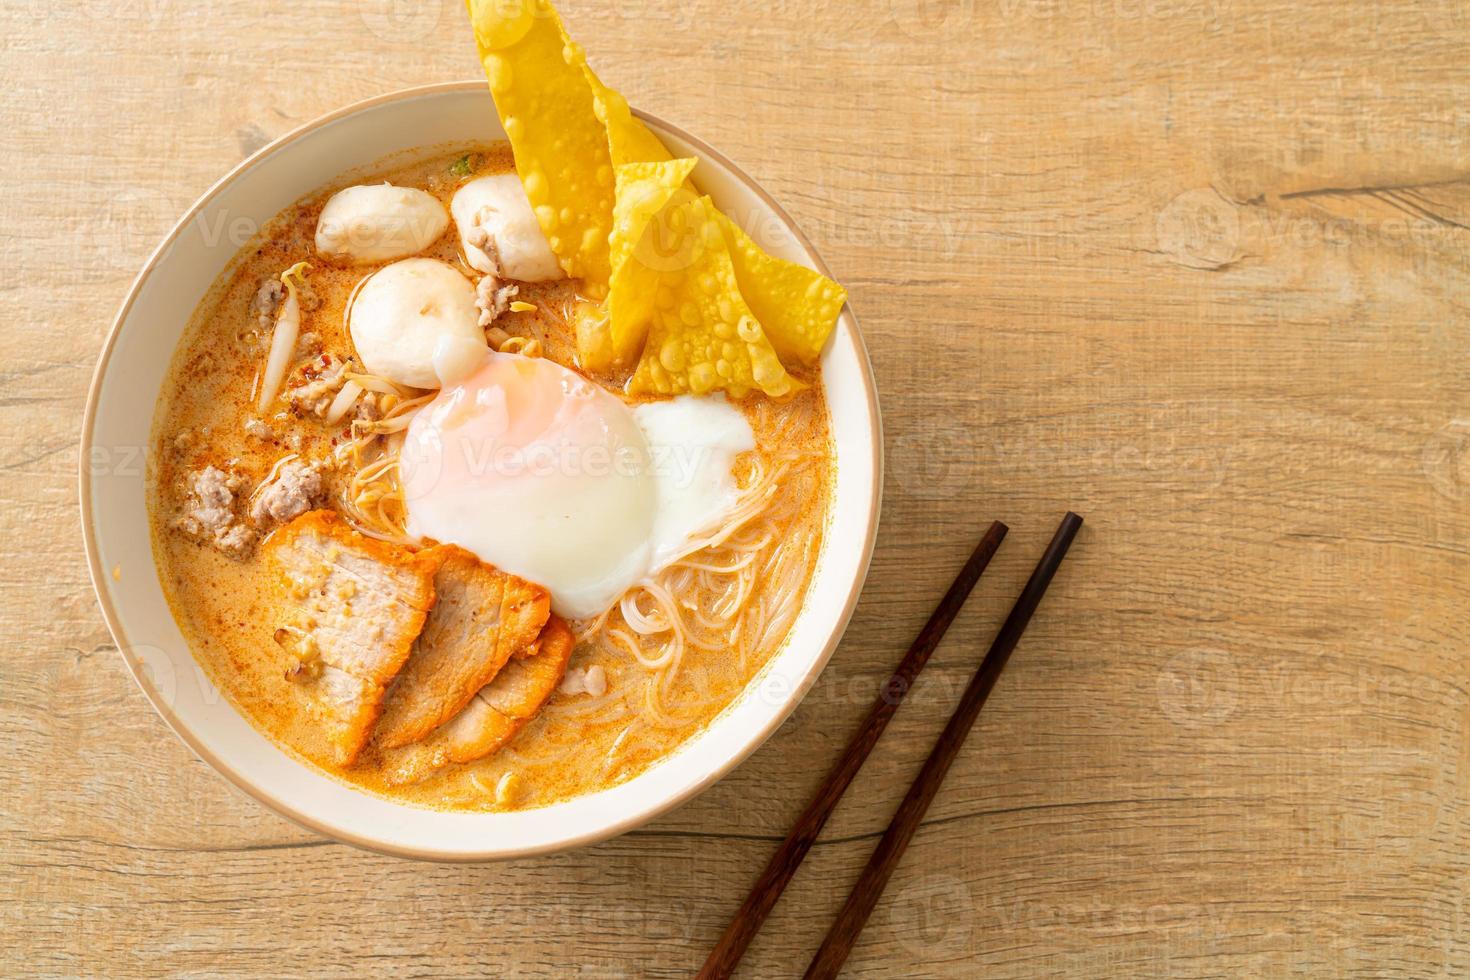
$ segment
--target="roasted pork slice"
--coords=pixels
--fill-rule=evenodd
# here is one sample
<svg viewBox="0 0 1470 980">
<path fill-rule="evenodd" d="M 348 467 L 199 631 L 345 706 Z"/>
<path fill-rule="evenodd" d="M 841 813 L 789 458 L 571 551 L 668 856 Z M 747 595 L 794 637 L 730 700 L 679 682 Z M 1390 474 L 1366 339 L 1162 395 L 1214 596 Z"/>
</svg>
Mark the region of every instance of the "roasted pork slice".
<svg viewBox="0 0 1470 980">
<path fill-rule="evenodd" d="M 533 718 L 560 684 L 575 644 L 573 633 L 561 618 L 551 615 L 535 646 L 535 655 L 511 658 L 489 684 L 482 688 L 460 713 L 421 742 L 385 751 L 383 760 L 391 781 L 399 785 L 421 781 L 449 763 L 465 763 L 484 758 L 502 747 Z"/>
<path fill-rule="evenodd" d="M 297 658 L 287 677 L 303 686 L 312 701 L 339 766 L 352 766 L 376 723 L 387 687 L 406 661 L 435 601 L 434 573 L 438 563 L 432 557 L 358 534 L 332 511 L 316 510 L 297 517 L 268 538 L 262 552 L 280 574 L 281 600 L 277 640 Z"/>
<path fill-rule="evenodd" d="M 483 563 L 472 553 L 451 544 L 431 548 L 424 554 L 438 563 L 434 584 L 437 599 L 408 661 L 389 689 L 376 737 L 383 747 L 392 748 L 416 742 L 455 716 L 498 674 L 509 659 L 538 640 L 550 613 L 550 599 L 545 589 Z"/>
</svg>

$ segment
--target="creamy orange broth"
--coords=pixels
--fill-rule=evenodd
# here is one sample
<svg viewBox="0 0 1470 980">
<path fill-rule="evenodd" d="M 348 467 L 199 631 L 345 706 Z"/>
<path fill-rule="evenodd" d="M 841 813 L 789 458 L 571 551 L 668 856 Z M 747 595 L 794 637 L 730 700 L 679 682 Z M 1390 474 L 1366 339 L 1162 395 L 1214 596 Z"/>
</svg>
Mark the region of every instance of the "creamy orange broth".
<svg viewBox="0 0 1470 980">
<path fill-rule="evenodd" d="M 754 558 L 749 600 L 783 622 L 763 637 L 736 635 L 714 649 L 687 648 L 678 674 L 665 679 L 613 642 L 581 642 L 571 667 L 604 666 L 609 690 L 602 698 L 558 693 L 509 745 L 482 761 L 448 769 L 417 786 L 390 786 L 370 745 L 353 769 L 336 769 L 300 689 L 283 677 L 294 660 L 273 641 L 272 582 L 258 555 L 239 562 L 172 529 L 188 475 L 209 464 L 244 475 L 247 495 L 288 451 L 310 459 L 326 458 L 346 431 L 346 421 L 330 426 L 313 417 L 277 421 L 283 401 L 265 415 L 278 437 L 266 442 L 244 433 L 271 336 L 258 323 L 250 302 L 260 282 L 303 260 L 313 265 L 307 280 L 320 305 L 305 311 L 301 330 L 316 332 L 333 356 L 351 354 L 344 315 L 355 286 L 382 265 L 334 266 L 314 254 L 313 236 L 320 209 L 332 192 L 350 184 L 385 180 L 430 191 L 447 207 L 454 190 L 466 179 L 513 168 L 507 145 L 445 147 L 413 164 L 396 163 L 345 178 L 282 213 L 245 247 L 200 304 L 176 352 L 155 414 L 149 471 L 152 536 L 161 582 L 178 624 L 207 676 L 253 724 L 291 754 L 370 792 L 419 805 L 459 809 L 511 809 L 539 806 L 623 782 L 671 752 L 732 702 L 783 643 L 791 613 L 801 602 L 824 535 L 833 468 L 826 408 L 817 385 L 782 406 L 756 395 L 740 405 L 755 432 L 760 463 L 771 466 L 795 460 L 800 468 L 781 486 L 770 515 L 772 542 Z M 537 312 L 505 314 L 495 323 L 515 336 L 538 337 L 549 357 L 574 369 L 572 332 L 561 315 L 575 300 L 575 282 L 521 285 L 520 299 L 537 305 Z M 463 262 L 453 225 L 424 255 L 446 260 L 474 279 L 478 275 Z M 688 609 L 713 609 L 723 599 L 692 586 L 676 599 Z M 455 176 L 450 166 L 469 153 L 476 164 L 473 174 Z M 795 585 L 779 595 L 766 587 L 778 572 Z M 648 709 L 650 685 L 662 684 L 658 712 Z M 335 507 L 346 472 L 330 476 Z M 515 775 L 498 803 L 496 789 L 507 772 Z M 287 384 L 298 379 L 302 355 L 293 365 Z M 600 378 L 603 385 L 619 391 L 616 379 Z"/>
</svg>

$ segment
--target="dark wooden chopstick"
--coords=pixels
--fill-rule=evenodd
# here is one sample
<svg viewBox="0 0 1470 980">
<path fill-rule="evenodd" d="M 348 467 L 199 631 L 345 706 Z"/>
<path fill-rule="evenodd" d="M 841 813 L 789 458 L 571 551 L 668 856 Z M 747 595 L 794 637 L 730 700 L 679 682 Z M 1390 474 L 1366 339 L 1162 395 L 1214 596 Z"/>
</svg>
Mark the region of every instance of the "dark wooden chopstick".
<svg viewBox="0 0 1470 980">
<path fill-rule="evenodd" d="M 728 977 L 806 855 L 844 793 L 883 732 L 898 705 L 908 693 L 1009 530 L 1003 523 L 993 522 L 873 704 L 870 711 L 813 798 L 769 862 L 697 975 L 705 980 Z"/>
<path fill-rule="evenodd" d="M 807 980 L 836 977 L 954 760 L 1009 658 L 1081 526 L 1083 518 L 1068 511 L 993 642 L 935 746 L 901 804 L 805 974 Z"/>
</svg>

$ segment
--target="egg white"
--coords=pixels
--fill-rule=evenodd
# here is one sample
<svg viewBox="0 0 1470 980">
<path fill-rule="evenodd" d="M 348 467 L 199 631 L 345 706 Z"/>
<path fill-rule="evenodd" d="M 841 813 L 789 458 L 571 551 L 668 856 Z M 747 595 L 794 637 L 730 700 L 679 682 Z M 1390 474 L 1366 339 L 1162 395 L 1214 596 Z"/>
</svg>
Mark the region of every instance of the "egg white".
<svg viewBox="0 0 1470 980">
<path fill-rule="evenodd" d="M 746 418 L 720 396 L 683 395 L 672 399 L 638 405 L 632 411 L 650 447 L 650 466 L 657 488 L 657 509 L 652 536 L 653 551 L 650 572 L 656 572 L 683 555 L 699 533 L 713 531 L 738 502 L 739 492 L 732 470 L 738 454 L 756 449 L 754 435 Z"/>
</svg>

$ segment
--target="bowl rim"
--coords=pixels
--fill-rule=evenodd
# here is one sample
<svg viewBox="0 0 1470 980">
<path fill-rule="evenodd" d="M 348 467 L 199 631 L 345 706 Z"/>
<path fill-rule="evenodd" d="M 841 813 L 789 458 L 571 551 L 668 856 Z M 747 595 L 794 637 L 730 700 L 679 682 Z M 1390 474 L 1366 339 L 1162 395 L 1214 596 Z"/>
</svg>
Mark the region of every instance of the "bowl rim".
<svg viewBox="0 0 1470 980">
<path fill-rule="evenodd" d="M 841 310 L 851 321 L 869 427 L 873 434 L 869 509 L 864 521 L 863 557 L 838 616 L 837 623 L 791 701 L 741 747 L 681 791 L 629 813 L 619 820 L 553 844 L 509 850 L 443 852 L 389 843 L 329 826 L 251 781 L 201 742 L 160 694 L 140 662 L 127 654 L 130 645 L 107 588 L 96 536 L 89 464 L 103 381 L 122 328 L 151 273 L 191 222 L 228 186 L 259 161 L 332 122 L 394 101 L 485 89 L 482 79 L 410 86 L 348 104 L 305 123 L 276 138 L 229 169 L 193 202 L 143 263 L 109 327 L 90 381 L 82 423 L 78 468 L 81 527 L 89 575 L 104 621 L 132 678 L 165 724 L 193 753 L 242 792 L 299 827 L 368 852 L 439 863 L 471 863 L 532 857 L 582 847 L 624 834 L 689 801 L 748 759 L 799 706 L 844 637 L 867 577 L 876 542 L 884 478 L 884 444 L 876 381 L 857 318 L 849 302 Z M 734 161 L 699 138 L 653 114 L 634 108 L 634 115 L 692 146 L 700 156 L 724 168 L 778 217 L 818 272 L 831 278 L 829 267 L 786 210 Z"/>
</svg>

